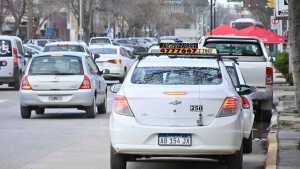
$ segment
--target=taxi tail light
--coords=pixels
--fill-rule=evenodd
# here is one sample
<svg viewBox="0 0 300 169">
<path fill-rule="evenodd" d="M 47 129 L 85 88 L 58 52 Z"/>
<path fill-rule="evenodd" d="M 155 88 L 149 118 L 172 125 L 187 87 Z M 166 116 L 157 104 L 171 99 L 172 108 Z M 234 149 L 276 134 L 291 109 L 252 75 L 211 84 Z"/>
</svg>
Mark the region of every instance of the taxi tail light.
<svg viewBox="0 0 300 169">
<path fill-rule="evenodd" d="M 81 84 L 80 89 L 91 89 L 91 82 L 88 76 L 84 75 L 84 78 L 82 83 Z"/>
<path fill-rule="evenodd" d="M 125 96 L 118 95 L 114 97 L 113 105 L 112 110 L 112 112 L 116 113 L 120 115 L 130 116 L 132 117 L 134 116 L 130 109 L 128 102 Z"/>
<path fill-rule="evenodd" d="M 271 67 L 266 67 L 266 86 L 272 86 L 273 84 L 273 68 Z"/>
<path fill-rule="evenodd" d="M 24 76 L 22 79 L 21 84 L 21 89 L 24 90 L 32 90 L 32 88 L 28 80 L 28 76 Z"/>
<path fill-rule="evenodd" d="M 242 105 L 244 109 L 250 109 L 250 101 L 246 98 L 248 97 L 242 96 L 241 95 Z"/>
<path fill-rule="evenodd" d="M 122 60 L 120 59 L 113 59 L 111 60 L 106 61 L 113 64 L 122 64 Z"/>
<path fill-rule="evenodd" d="M 13 63 L 14 65 L 18 65 L 19 63 L 19 59 L 18 52 L 17 48 L 14 48 L 12 49 L 13 53 Z"/>
<path fill-rule="evenodd" d="M 237 114 L 239 106 L 239 102 L 237 98 L 235 97 L 227 97 L 224 101 L 222 106 L 217 116 L 218 117 L 223 117 L 232 116 L 236 114 Z"/>
</svg>

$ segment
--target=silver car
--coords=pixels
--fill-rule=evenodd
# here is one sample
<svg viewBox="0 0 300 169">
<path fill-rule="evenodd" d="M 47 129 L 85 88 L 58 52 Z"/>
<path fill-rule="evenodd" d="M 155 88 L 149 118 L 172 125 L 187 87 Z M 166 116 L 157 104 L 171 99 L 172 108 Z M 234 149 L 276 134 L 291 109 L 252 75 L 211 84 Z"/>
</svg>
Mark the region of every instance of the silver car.
<svg viewBox="0 0 300 169">
<path fill-rule="evenodd" d="M 94 61 L 87 54 L 75 52 L 48 52 L 34 56 L 31 60 L 28 65 L 21 83 L 20 90 L 20 102 L 21 116 L 26 119 L 31 117 L 32 109 L 38 114 L 43 114 L 46 108 L 76 108 L 80 110 L 85 110 L 87 118 L 94 118 L 96 113 L 106 113 L 107 97 L 107 86 L 103 77 L 103 73 L 108 73 L 107 70 L 100 71 Z"/>
</svg>

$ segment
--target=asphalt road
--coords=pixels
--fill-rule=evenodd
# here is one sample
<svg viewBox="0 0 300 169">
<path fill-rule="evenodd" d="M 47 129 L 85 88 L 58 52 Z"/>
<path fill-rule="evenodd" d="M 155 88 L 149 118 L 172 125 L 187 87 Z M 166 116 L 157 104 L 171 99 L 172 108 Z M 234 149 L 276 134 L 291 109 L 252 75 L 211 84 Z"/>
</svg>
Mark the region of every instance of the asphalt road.
<svg viewBox="0 0 300 169">
<path fill-rule="evenodd" d="M 109 134 L 108 130 L 109 120 L 109 114 L 103 115 L 99 115 L 94 119 L 85 119 L 81 111 L 64 109 L 50 110 L 46 110 L 46 115 L 33 115 L 31 119 L 27 120 L 21 119 L 19 109 L 19 103 L 18 92 L 7 88 L 0 86 L 0 169 L 109 169 Z M 208 169 L 226 169 L 226 166 L 220 164 L 215 161 L 210 160 L 188 159 L 154 159 L 135 162 L 128 162 L 127 169 Z M 259 129 L 254 133 L 257 138 L 253 140 L 254 152 L 249 155 L 244 155 L 244 169 L 263 169 L 265 158 L 264 142 L 265 134 L 264 130 Z M 111 94 L 108 101 L 111 103 Z M 263 125 L 258 124 L 259 128 Z"/>
</svg>

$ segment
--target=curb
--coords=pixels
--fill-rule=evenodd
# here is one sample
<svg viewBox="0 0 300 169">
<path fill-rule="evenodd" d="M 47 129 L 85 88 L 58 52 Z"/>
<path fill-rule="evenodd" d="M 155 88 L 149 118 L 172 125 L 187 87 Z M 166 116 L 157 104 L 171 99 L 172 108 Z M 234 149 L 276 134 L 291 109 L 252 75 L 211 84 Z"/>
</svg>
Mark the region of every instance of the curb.
<svg viewBox="0 0 300 169">
<path fill-rule="evenodd" d="M 277 138 L 278 132 L 274 130 L 273 130 L 269 132 L 267 140 L 268 142 L 268 146 L 266 162 L 265 169 L 277 169 L 277 162 L 278 146 L 278 142 Z"/>
</svg>

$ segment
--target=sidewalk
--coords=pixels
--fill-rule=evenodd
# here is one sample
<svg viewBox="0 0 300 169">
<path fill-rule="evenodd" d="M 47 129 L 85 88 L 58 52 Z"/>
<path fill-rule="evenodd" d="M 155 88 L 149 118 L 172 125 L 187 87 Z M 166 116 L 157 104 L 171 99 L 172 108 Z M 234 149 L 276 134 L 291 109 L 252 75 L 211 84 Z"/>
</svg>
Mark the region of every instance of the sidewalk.
<svg viewBox="0 0 300 169">
<path fill-rule="evenodd" d="M 277 169 L 300 169 L 300 114 L 296 114 L 295 97 L 295 87 L 287 85 L 282 78 L 274 77 L 274 102 L 276 106 L 276 109 L 278 113 L 278 119 L 277 124 L 274 126 L 277 130 L 278 148 Z"/>
</svg>

